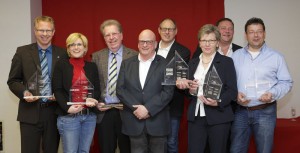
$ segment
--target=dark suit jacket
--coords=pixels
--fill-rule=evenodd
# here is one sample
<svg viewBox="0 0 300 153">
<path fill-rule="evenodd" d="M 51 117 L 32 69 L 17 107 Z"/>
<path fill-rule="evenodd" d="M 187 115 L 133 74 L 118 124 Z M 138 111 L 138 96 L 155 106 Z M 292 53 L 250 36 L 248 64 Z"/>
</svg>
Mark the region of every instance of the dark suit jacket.
<svg viewBox="0 0 300 153">
<path fill-rule="evenodd" d="M 209 106 L 204 104 L 207 122 L 210 125 L 218 124 L 233 121 L 233 112 L 230 104 L 232 100 L 236 99 L 237 95 L 237 89 L 236 72 L 234 67 L 233 60 L 229 57 L 223 56 L 219 53 L 217 52 L 209 69 L 209 72 L 212 68 L 212 65 L 214 65 L 222 81 L 223 85 L 221 91 L 220 97 L 221 101 L 218 106 Z M 188 121 L 194 121 L 195 117 L 195 113 L 197 98 L 196 96 L 193 96 L 190 104 L 188 110 Z M 194 81 L 194 72 L 195 74 L 197 68 L 200 61 L 200 59 L 199 58 L 195 58 L 190 61 L 189 65 L 190 73 L 190 79 Z M 207 80 L 207 75 L 206 78 Z"/>
<path fill-rule="evenodd" d="M 122 123 L 122 132 L 127 135 L 132 136 L 136 136 L 140 135 L 145 128 L 147 133 L 153 136 L 165 136 L 169 134 L 170 126 L 170 118 L 169 109 L 168 105 L 173 96 L 174 86 L 162 86 L 161 84 L 164 80 L 164 73 L 166 62 L 164 58 L 158 55 L 157 54 L 152 62 L 147 75 L 143 90 L 140 83 L 139 76 L 139 63 L 138 56 L 135 56 L 122 62 L 117 84 L 117 95 L 121 101 L 124 105 L 124 109 L 121 113 Z M 131 106 L 134 105 L 144 105 L 149 112 L 150 117 L 146 119 L 141 120 L 137 119 L 133 112 L 136 109 Z"/>
<path fill-rule="evenodd" d="M 100 100 L 101 101 L 103 102 L 106 95 L 107 82 L 108 78 L 108 65 L 109 61 L 108 60 L 109 54 L 109 50 L 110 49 L 106 48 L 92 54 L 92 62 L 93 62 L 97 65 L 100 81 L 98 85 L 100 88 L 101 93 Z M 128 59 L 129 58 L 133 56 L 138 54 L 138 52 L 129 48 L 126 48 L 124 45 L 123 48 L 123 55 L 122 60 Z M 97 123 L 100 123 L 102 120 L 105 114 L 105 112 L 100 112 L 97 116 Z"/>
<path fill-rule="evenodd" d="M 177 88 L 175 88 L 173 98 L 169 105 L 170 107 L 170 112 L 171 116 L 177 117 L 181 117 L 183 113 L 184 107 L 184 95 L 185 95 L 184 91 Z M 168 63 L 172 60 L 175 55 L 175 52 L 176 50 L 186 63 L 188 63 L 190 58 L 190 50 L 184 46 L 175 41 L 172 45 L 166 58 L 167 63 Z M 156 47 L 156 51 L 158 51 L 159 46 L 159 44 L 157 49 Z"/>
<path fill-rule="evenodd" d="M 69 92 L 72 85 L 73 73 L 73 66 L 69 61 L 69 59 L 66 59 L 58 61 L 55 67 L 53 75 L 53 82 L 52 80 L 54 94 L 59 105 L 59 107 L 57 107 L 56 112 L 59 115 L 65 115 L 69 114 L 67 113 L 68 109 L 72 106 L 66 104 L 69 100 Z M 95 64 L 90 62 L 85 62 L 85 66 L 83 67 L 87 78 L 94 86 L 94 93 L 93 98 L 98 100 L 100 96 L 99 77 L 98 78 L 97 68 Z M 97 113 L 97 108 L 93 107 L 94 112 Z"/>
<path fill-rule="evenodd" d="M 197 47 L 192 57 L 192 59 L 195 58 L 199 57 L 202 52 L 201 48 L 200 48 L 198 44 Z M 237 50 L 238 49 L 242 48 L 242 47 L 233 43 L 232 44 L 232 48 L 233 52 Z"/>
<path fill-rule="evenodd" d="M 22 122 L 34 124 L 38 122 L 39 118 L 39 114 L 40 106 L 38 102 L 34 102 L 30 103 L 26 102 L 23 98 L 23 93 L 26 89 L 26 83 L 34 73 L 38 71 L 41 75 L 40 61 L 39 57 L 37 44 L 33 43 L 25 46 L 18 47 L 16 52 L 12 60 L 12 62 L 8 80 L 7 83 L 11 91 L 20 99 L 19 104 L 18 115 L 17 120 Z M 56 62 L 60 59 L 67 58 L 67 54 L 66 50 L 52 45 L 52 67 L 51 74 L 52 76 Z"/>
</svg>

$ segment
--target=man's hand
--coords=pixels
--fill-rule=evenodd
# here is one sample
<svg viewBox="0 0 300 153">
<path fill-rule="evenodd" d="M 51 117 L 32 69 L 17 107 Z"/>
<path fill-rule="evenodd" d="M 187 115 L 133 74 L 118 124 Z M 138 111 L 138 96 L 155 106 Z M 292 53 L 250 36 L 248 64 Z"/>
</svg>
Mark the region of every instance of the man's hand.
<svg viewBox="0 0 300 153">
<path fill-rule="evenodd" d="M 246 99 L 246 95 L 244 93 L 238 92 L 237 100 L 237 104 L 238 103 L 243 106 L 244 106 L 250 102 L 250 100 L 248 99 Z"/>
<path fill-rule="evenodd" d="M 39 99 L 38 97 L 32 97 L 28 98 L 24 98 L 27 102 L 33 102 Z M 33 96 L 32 93 L 27 90 L 25 90 L 23 94 L 24 96 L 25 97 Z"/>
<path fill-rule="evenodd" d="M 56 101 L 54 94 L 53 93 L 52 97 L 48 98 L 48 100 L 52 101 Z"/>
<path fill-rule="evenodd" d="M 259 97 L 259 101 L 266 103 L 268 103 L 272 102 L 273 98 L 272 100 L 272 94 L 273 93 L 267 92 L 263 94 L 262 94 L 260 98 Z"/>
<path fill-rule="evenodd" d="M 105 107 L 105 103 L 103 102 L 99 102 L 97 105 L 98 110 L 103 111 L 105 111 L 110 109 L 113 107 Z"/>
<path fill-rule="evenodd" d="M 146 118 L 150 117 L 148 113 L 149 113 L 145 106 L 143 105 L 133 105 L 134 109 L 135 107 L 136 109 L 133 113 L 137 118 L 141 120 L 142 119 L 148 119 Z"/>
<path fill-rule="evenodd" d="M 91 107 L 93 107 L 97 105 L 98 103 L 98 101 L 96 99 L 92 98 L 86 98 L 86 106 Z"/>
<path fill-rule="evenodd" d="M 192 80 L 182 79 L 177 79 L 176 82 L 176 87 L 179 89 L 185 89 L 190 88 L 190 85 L 194 82 Z"/>
</svg>

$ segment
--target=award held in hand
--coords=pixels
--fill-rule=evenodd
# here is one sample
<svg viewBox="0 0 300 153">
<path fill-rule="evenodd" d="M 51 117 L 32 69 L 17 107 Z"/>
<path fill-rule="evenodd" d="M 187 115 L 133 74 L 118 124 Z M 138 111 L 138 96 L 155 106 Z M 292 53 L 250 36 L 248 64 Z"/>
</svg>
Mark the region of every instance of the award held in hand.
<svg viewBox="0 0 300 153">
<path fill-rule="evenodd" d="M 93 98 L 94 96 L 94 87 L 93 85 L 88 79 L 82 71 L 80 75 L 80 76 L 77 80 L 72 86 L 69 91 L 69 102 L 67 102 L 67 105 L 85 105 L 86 103 L 86 99 L 89 98 Z"/>
<path fill-rule="evenodd" d="M 217 72 L 215 67 L 213 66 L 211 70 L 211 71 L 208 72 L 206 80 L 204 81 L 203 94 L 205 98 L 210 98 L 215 100 L 219 100 L 220 99 L 220 95 L 223 83 L 222 82 Z"/>
<path fill-rule="evenodd" d="M 249 100 L 258 100 L 261 96 L 263 94 L 269 90 L 270 90 L 271 86 L 271 83 L 268 81 L 260 80 L 256 80 L 252 83 L 247 83 L 245 86 L 246 94 L 245 92 L 246 96 L 246 99 Z"/>
<path fill-rule="evenodd" d="M 173 59 L 167 64 L 165 71 L 164 78 L 164 82 L 162 82 L 162 85 L 175 85 L 177 79 L 187 79 L 189 76 L 189 68 L 187 64 L 178 53 L 179 52 L 175 51 L 175 55 Z"/>
<path fill-rule="evenodd" d="M 48 75 L 43 77 L 43 76 L 36 71 L 28 80 L 26 84 L 26 89 L 30 92 L 31 92 L 33 96 L 26 96 L 23 98 L 47 98 L 45 99 L 52 97 L 51 81 Z"/>
</svg>

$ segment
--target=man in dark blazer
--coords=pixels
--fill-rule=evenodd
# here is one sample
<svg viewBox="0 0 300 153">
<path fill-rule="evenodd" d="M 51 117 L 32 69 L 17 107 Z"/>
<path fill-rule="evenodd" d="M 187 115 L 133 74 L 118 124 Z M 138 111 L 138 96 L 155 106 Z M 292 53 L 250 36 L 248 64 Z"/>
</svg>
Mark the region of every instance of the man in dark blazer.
<svg viewBox="0 0 300 153">
<path fill-rule="evenodd" d="M 163 56 L 166 60 L 168 64 L 172 59 L 173 59 L 175 55 L 175 51 L 179 52 L 178 53 L 183 59 L 186 63 L 188 63 L 190 58 L 190 50 L 176 41 L 175 38 L 177 34 L 177 27 L 176 23 L 173 19 L 167 18 L 163 20 L 162 21 L 158 28 L 158 32 L 160 35 L 161 40 L 160 41 L 157 48 L 156 47 L 157 54 Z M 180 121 L 183 113 L 184 105 L 184 92 L 181 90 L 176 88 L 174 92 L 173 98 L 169 105 L 170 107 L 171 127 L 171 131 L 168 137 L 168 153 L 178 153 L 178 134 L 180 125 Z"/>
<path fill-rule="evenodd" d="M 109 105 L 114 104 L 120 103 L 120 100 L 115 96 L 110 96 L 108 90 L 109 85 L 108 82 L 109 72 L 109 68 L 112 64 L 111 63 L 113 56 L 113 54 L 116 54 L 117 68 L 117 72 L 119 72 L 122 61 L 128 58 L 138 54 L 139 53 L 135 51 L 122 45 L 123 36 L 121 24 L 115 20 L 106 20 L 101 24 L 100 29 L 108 48 L 103 49 L 92 54 L 92 62 L 96 63 L 100 79 L 100 85 L 101 96 L 99 102 L 98 108 L 101 112 L 97 116 L 97 125 L 99 142 L 101 153 L 113 153 L 116 149 L 118 144 L 121 153 L 130 153 L 130 142 L 129 137 L 121 133 L 121 122 L 120 111 L 124 108 L 120 107 L 109 107 Z"/>
<path fill-rule="evenodd" d="M 155 49 L 157 45 L 155 34 L 150 30 L 146 29 L 140 33 L 138 43 L 139 55 L 123 61 L 120 71 L 117 84 L 117 94 L 120 100 L 124 105 L 124 109 L 122 112 L 122 132 L 130 137 L 131 147 L 131 153 L 146 153 L 150 152 L 161 153 L 166 153 L 167 149 L 167 136 L 170 131 L 170 117 L 168 105 L 172 98 L 174 89 L 174 86 L 163 86 L 161 85 L 164 80 L 164 73 L 166 62 L 164 58 L 156 54 Z"/>
<path fill-rule="evenodd" d="M 7 83 L 10 89 L 20 100 L 17 120 L 20 122 L 21 140 L 21 153 L 39 153 L 41 144 L 44 153 L 57 153 L 59 141 L 59 137 L 56 124 L 57 117 L 54 112 L 56 108 L 57 104 L 54 97 L 49 98 L 44 101 L 36 97 L 30 97 L 31 96 L 36 96 L 40 95 L 38 90 L 38 95 L 32 91 L 28 90 L 26 86 L 30 79 L 35 74 L 42 74 L 41 69 L 41 62 L 42 50 L 45 50 L 45 52 L 48 64 L 48 77 L 51 79 L 55 64 L 60 59 L 67 58 L 67 54 L 65 50 L 51 44 L 52 36 L 53 38 L 55 32 L 54 21 L 51 17 L 45 16 L 40 16 L 35 19 L 34 24 L 34 31 L 37 42 L 29 45 L 18 47 L 12 61 L 9 77 Z M 30 98 L 23 98 L 28 95 Z"/>
<path fill-rule="evenodd" d="M 221 39 L 219 43 L 219 47 L 218 52 L 223 55 L 230 57 L 232 56 L 233 52 L 237 50 L 238 49 L 242 48 L 242 47 L 233 43 L 232 43 L 234 32 L 234 24 L 232 20 L 228 18 L 222 18 L 216 22 L 216 26 L 217 26 L 221 34 Z M 202 51 L 198 44 L 197 47 L 192 57 L 192 59 L 195 58 L 199 58 L 199 57 L 202 52 Z"/>
</svg>

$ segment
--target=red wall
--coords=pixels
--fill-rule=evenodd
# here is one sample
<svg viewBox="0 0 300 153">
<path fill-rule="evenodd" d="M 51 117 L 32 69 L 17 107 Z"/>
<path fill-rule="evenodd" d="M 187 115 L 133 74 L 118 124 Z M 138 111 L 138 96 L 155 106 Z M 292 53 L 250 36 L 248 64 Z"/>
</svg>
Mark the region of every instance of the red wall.
<svg viewBox="0 0 300 153">
<path fill-rule="evenodd" d="M 100 24 L 105 20 L 112 18 L 118 20 L 122 24 L 123 28 L 124 41 L 123 42 L 126 46 L 137 50 L 137 44 L 138 34 L 144 29 L 150 29 L 157 33 L 158 26 L 161 20 L 165 18 L 173 18 L 177 23 L 178 30 L 177 41 L 188 47 L 193 52 L 198 44 L 197 37 L 197 33 L 201 26 L 208 23 L 213 24 L 220 18 L 224 17 L 224 0 L 161 0 L 157 1 L 151 0 L 86 0 L 43 0 L 42 5 L 43 15 L 47 15 L 54 18 L 56 27 L 56 31 L 53 43 L 61 47 L 65 47 L 65 40 L 70 33 L 79 32 L 87 36 L 89 43 L 88 55 L 105 47 L 104 41 L 99 29 Z M 180 153 L 187 153 L 187 130 L 186 113 L 187 103 L 182 119 L 179 136 L 179 147 Z M 91 153 L 98 153 L 99 147 L 95 141 L 92 145 Z M 91 56 L 86 56 L 87 60 L 89 60 Z M 157 40 L 159 40 L 159 35 L 157 34 Z"/>
<path fill-rule="evenodd" d="M 47 15 L 54 18 L 56 26 L 56 31 L 53 43 L 61 47 L 65 47 L 65 40 L 70 33 L 79 32 L 87 36 L 89 43 L 89 49 L 88 54 L 101 49 L 105 47 L 104 41 L 100 33 L 99 28 L 100 24 L 105 20 L 110 18 L 117 19 L 122 24 L 124 31 L 124 44 L 128 47 L 135 49 L 137 49 L 137 43 L 138 35 L 142 30 L 147 28 L 152 30 L 157 33 L 157 29 L 161 20 L 167 17 L 173 18 L 177 22 L 178 32 L 176 40 L 188 47 L 192 52 L 195 50 L 197 43 L 197 33 L 201 26 L 208 23 L 214 24 L 218 19 L 224 16 L 224 0 L 161 0 L 157 1 L 143 0 L 135 1 L 137 0 L 128 0 L 124 1 L 120 0 L 43 0 L 42 5 L 43 15 Z M 159 40 L 159 35 L 157 35 L 157 39 Z"/>
</svg>

